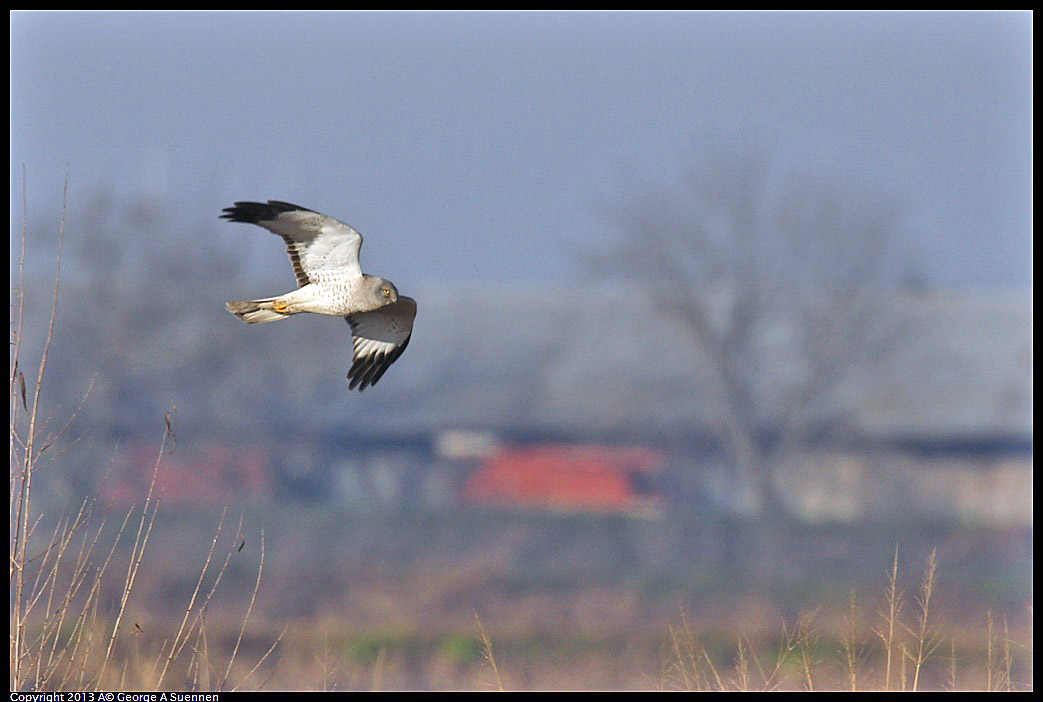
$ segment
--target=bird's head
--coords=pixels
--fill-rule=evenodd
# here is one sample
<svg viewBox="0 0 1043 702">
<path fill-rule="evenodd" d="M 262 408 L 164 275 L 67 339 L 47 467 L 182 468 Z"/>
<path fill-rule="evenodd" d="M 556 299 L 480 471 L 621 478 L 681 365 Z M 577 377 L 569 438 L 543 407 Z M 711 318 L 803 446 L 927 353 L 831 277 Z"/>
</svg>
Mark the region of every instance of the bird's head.
<svg viewBox="0 0 1043 702">
<path fill-rule="evenodd" d="M 375 277 L 370 279 L 371 293 L 377 307 L 380 307 L 396 303 L 398 299 L 398 292 L 396 287 L 391 282 L 381 278 Z"/>
</svg>

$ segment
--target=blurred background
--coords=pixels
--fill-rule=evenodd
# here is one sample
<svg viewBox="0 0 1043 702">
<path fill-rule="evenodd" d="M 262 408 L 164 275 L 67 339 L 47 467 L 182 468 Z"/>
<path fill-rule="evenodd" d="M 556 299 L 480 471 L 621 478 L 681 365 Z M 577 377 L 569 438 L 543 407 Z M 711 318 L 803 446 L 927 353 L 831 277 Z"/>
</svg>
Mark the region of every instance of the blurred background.
<svg viewBox="0 0 1043 702">
<path fill-rule="evenodd" d="M 245 672 L 278 642 L 246 685 L 285 689 L 691 688 L 677 631 L 695 632 L 709 659 L 730 671 L 741 649 L 768 650 L 814 612 L 815 679 L 825 686 L 846 680 L 838 645 L 851 618 L 868 686 L 883 687 L 878 614 L 896 561 L 912 619 L 929 553 L 937 552 L 938 580 L 930 623 L 941 644 L 925 674 L 935 687 L 988 687 L 1005 641 L 1008 687 L 1031 685 L 1032 443 L 1031 15 L 1023 12 L 900 13 L 404 12 L 14 12 L 11 17 L 11 274 L 14 310 L 24 303 L 18 358 L 31 383 L 46 334 L 61 242 L 60 300 L 40 403 L 51 441 L 33 490 L 44 525 L 91 499 L 110 525 L 144 501 L 170 420 L 156 479 L 157 520 L 122 628 L 138 628 L 134 656 L 154 657 L 181 619 L 215 535 L 232 558 L 207 612 L 215 660 L 235 643 L 263 555 L 263 571 L 242 649 Z M 295 287 L 282 242 L 264 230 L 217 219 L 236 200 L 284 199 L 341 219 L 363 232 L 362 268 L 392 281 L 420 304 L 410 348 L 374 389 L 349 394 L 350 329 L 339 320 L 303 315 L 279 325 L 246 326 L 224 311 L 224 301 L 274 295 Z M 118 609 L 119 580 L 100 589 L 99 621 Z"/>
</svg>

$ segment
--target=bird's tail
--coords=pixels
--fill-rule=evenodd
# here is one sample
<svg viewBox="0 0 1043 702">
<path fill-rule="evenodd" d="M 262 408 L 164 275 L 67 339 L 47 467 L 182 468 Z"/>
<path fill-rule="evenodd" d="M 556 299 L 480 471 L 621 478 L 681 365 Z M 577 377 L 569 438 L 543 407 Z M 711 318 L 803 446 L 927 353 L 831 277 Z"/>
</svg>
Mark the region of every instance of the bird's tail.
<svg viewBox="0 0 1043 702">
<path fill-rule="evenodd" d="M 274 321 L 287 318 L 289 314 L 280 313 L 272 309 L 273 303 L 277 298 L 268 298 L 259 300 L 245 301 L 234 301 L 226 303 L 226 309 L 237 317 L 247 323 L 261 323 Z"/>
</svg>

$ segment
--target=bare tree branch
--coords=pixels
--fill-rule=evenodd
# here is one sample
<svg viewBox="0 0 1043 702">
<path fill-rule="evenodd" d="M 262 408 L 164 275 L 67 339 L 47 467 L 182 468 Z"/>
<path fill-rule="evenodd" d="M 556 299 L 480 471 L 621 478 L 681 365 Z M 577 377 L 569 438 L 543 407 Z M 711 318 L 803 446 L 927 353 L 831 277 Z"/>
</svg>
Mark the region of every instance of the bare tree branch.
<svg viewBox="0 0 1043 702">
<path fill-rule="evenodd" d="M 737 158 L 721 153 L 688 179 L 680 197 L 659 192 L 622 212 L 627 239 L 615 253 L 615 268 L 653 285 L 664 313 L 689 332 L 694 347 L 708 372 L 715 415 L 712 429 L 767 511 L 785 510 L 784 500 L 775 483 L 778 464 L 829 426 L 843 424 L 835 405 L 837 391 L 859 364 L 885 350 L 897 332 L 879 291 L 901 210 L 892 203 L 860 194 L 834 181 L 800 174 L 782 179 L 770 172 L 766 160 L 751 154 Z"/>
</svg>

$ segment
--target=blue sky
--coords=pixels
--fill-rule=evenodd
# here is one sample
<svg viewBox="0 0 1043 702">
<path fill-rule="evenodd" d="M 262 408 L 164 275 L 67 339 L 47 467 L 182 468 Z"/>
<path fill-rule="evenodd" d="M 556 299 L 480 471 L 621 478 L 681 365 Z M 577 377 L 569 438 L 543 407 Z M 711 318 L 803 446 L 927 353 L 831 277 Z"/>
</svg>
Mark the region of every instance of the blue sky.
<svg viewBox="0 0 1043 702">
<path fill-rule="evenodd" d="M 1032 18 L 1029 13 L 654 13 L 636 12 L 154 13 L 19 12 L 11 14 L 11 221 L 20 221 L 21 166 L 27 170 L 31 218 L 53 218 L 68 169 L 72 214 L 98 189 L 161 200 L 172 219 L 225 231 L 219 210 L 239 199 L 285 199 L 339 217 L 363 231 L 363 267 L 399 283 L 564 280 L 580 271 L 583 256 L 619 233 L 612 208 L 657 188 L 674 189 L 722 143 L 763 150 L 779 170 L 810 170 L 897 194 L 912 210 L 908 231 L 928 275 L 939 282 L 966 285 L 1028 285 L 1031 280 L 1031 82 Z M 276 243 L 258 241 L 276 265 L 285 266 Z"/>
</svg>

